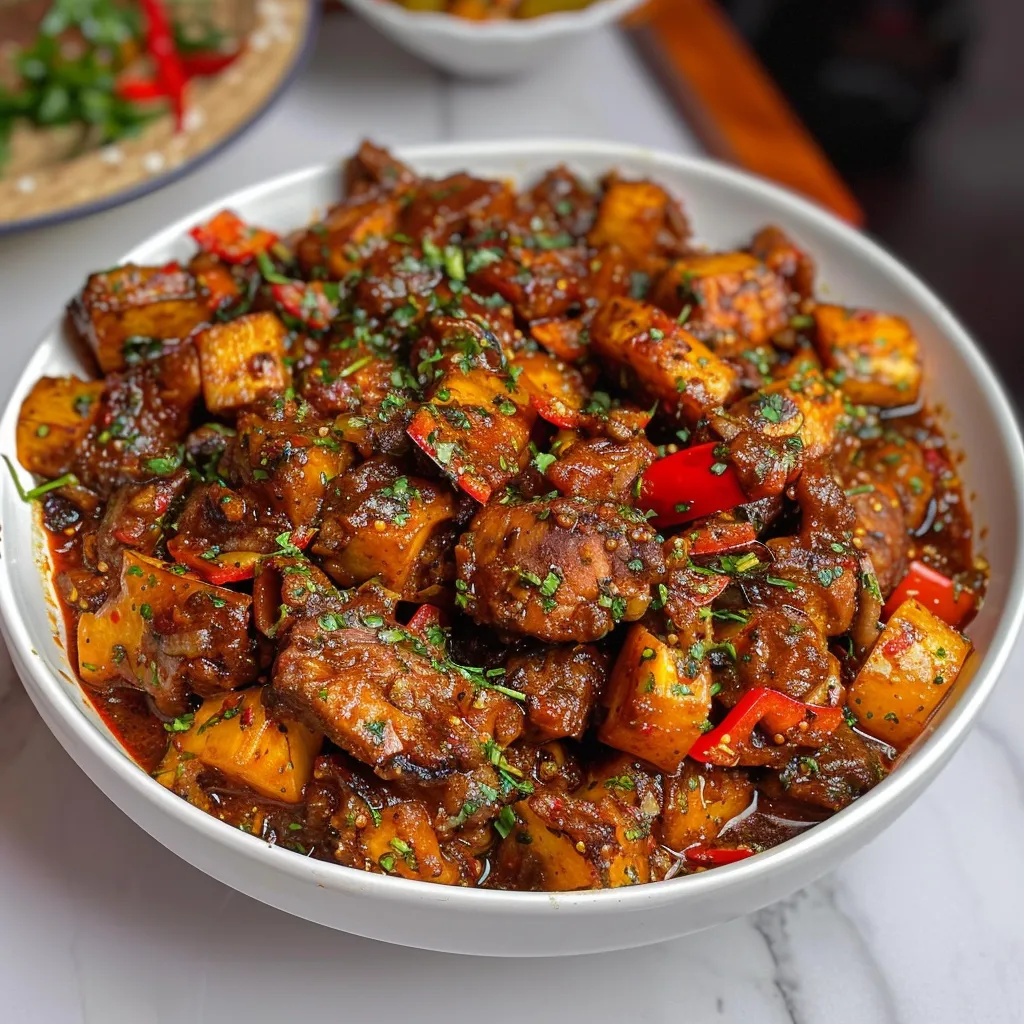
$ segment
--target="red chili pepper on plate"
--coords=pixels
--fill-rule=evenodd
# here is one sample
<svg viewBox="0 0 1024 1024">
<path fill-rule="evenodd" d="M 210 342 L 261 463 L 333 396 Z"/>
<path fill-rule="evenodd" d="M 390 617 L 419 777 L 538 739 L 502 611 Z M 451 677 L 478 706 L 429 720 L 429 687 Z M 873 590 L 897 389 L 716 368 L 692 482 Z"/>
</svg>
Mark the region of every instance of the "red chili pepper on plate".
<svg viewBox="0 0 1024 1024">
<path fill-rule="evenodd" d="M 284 311 L 315 330 L 326 330 L 339 311 L 339 306 L 327 296 L 324 282 L 310 282 L 294 281 L 287 284 L 272 284 L 271 289 L 273 297 Z"/>
<path fill-rule="evenodd" d="M 973 591 L 959 585 L 950 578 L 919 561 L 912 561 L 906 575 L 893 592 L 886 603 L 883 612 L 886 618 L 890 617 L 904 601 L 914 598 L 934 614 L 951 626 L 957 627 L 975 607 L 976 599 Z"/>
<path fill-rule="evenodd" d="M 747 848 L 719 848 L 697 845 L 687 849 L 684 854 L 687 861 L 698 866 L 713 867 L 737 862 L 746 859 L 753 855 L 755 851 Z"/>
<path fill-rule="evenodd" d="M 659 460 L 651 465 L 642 478 L 639 506 L 655 510 L 658 526 L 671 526 L 733 508 L 748 501 L 733 467 L 720 457 L 720 443 L 711 442 L 688 448 Z"/>
<path fill-rule="evenodd" d="M 121 99 L 131 102 L 147 102 L 166 99 L 166 94 L 162 86 L 157 81 L 133 78 L 125 78 L 117 81 L 115 89 L 116 93 Z"/>
<path fill-rule="evenodd" d="M 187 82 L 187 76 L 176 47 L 171 21 L 161 0 L 139 0 L 147 21 L 147 48 L 156 64 L 156 77 L 170 103 L 175 117 L 176 126 L 180 131 L 184 115 L 184 95 Z"/>
<path fill-rule="evenodd" d="M 185 72 L 189 78 L 210 76 L 220 73 L 233 63 L 243 53 L 243 47 L 233 52 L 227 53 L 216 51 L 204 51 L 188 53 L 181 55 L 180 59 Z"/>
<path fill-rule="evenodd" d="M 729 768 L 742 762 L 742 747 L 750 742 L 754 730 L 762 723 L 771 736 L 780 735 L 802 742 L 824 733 L 830 735 L 843 721 L 842 708 L 806 704 L 775 690 L 767 688 L 753 688 L 746 693 L 729 712 L 723 722 L 699 738 L 689 750 L 689 757 L 699 761 Z M 801 723 L 806 723 L 806 733 L 800 731 Z M 789 736 L 794 730 L 798 730 L 797 737 Z"/>
<path fill-rule="evenodd" d="M 212 76 L 224 70 L 240 56 L 244 47 L 230 53 L 215 51 L 201 51 L 183 55 L 177 50 L 172 22 L 161 0 L 140 0 L 147 24 L 146 46 L 155 66 L 155 79 L 124 78 L 115 85 L 118 97 L 131 102 L 149 102 L 165 99 L 169 100 L 175 119 L 176 129 L 182 130 L 185 110 L 185 93 L 188 81 L 194 77 Z"/>
<path fill-rule="evenodd" d="M 224 209 L 206 224 L 193 227 L 189 232 L 200 248 L 217 256 L 225 262 L 239 264 L 252 261 L 277 243 L 279 237 L 270 231 L 248 225 L 233 212 Z"/>
</svg>

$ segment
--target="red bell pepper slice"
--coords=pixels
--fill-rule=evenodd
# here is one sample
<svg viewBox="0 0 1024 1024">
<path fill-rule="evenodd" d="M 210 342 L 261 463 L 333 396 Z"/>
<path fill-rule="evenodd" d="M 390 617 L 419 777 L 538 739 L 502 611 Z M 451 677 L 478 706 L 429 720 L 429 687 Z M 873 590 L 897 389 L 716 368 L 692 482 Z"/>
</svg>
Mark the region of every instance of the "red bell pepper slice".
<svg viewBox="0 0 1024 1024">
<path fill-rule="evenodd" d="M 715 867 L 737 862 L 748 858 L 756 852 L 747 848 L 718 848 L 698 845 L 688 848 L 684 853 L 686 860 L 694 865 L 708 867 Z"/>
<path fill-rule="evenodd" d="M 204 557 L 204 553 L 189 547 L 187 539 L 179 535 L 166 542 L 168 552 L 175 561 L 188 567 L 212 584 L 221 585 L 245 581 L 253 578 L 258 564 L 270 555 L 261 552 L 245 551 L 233 551 L 223 552 L 211 557 Z M 290 542 L 301 550 L 307 547 L 316 531 L 302 528 L 295 530 L 290 534 Z"/>
<path fill-rule="evenodd" d="M 308 546 L 317 532 L 317 528 L 302 526 L 293 529 L 290 535 L 290 543 L 301 550 L 305 550 Z"/>
<path fill-rule="evenodd" d="M 161 0 L 140 0 L 147 24 L 147 48 L 155 61 L 157 78 L 172 107 L 177 129 L 181 130 L 184 114 L 184 93 L 188 78 L 176 48 L 171 21 Z"/>
<path fill-rule="evenodd" d="M 710 521 L 702 528 L 687 535 L 689 542 L 689 554 L 696 556 L 707 556 L 732 552 L 754 543 L 758 537 L 754 524 L 747 522 Z"/>
<path fill-rule="evenodd" d="M 951 626 L 956 627 L 974 610 L 976 599 L 974 592 L 957 584 L 950 578 L 919 561 L 912 561 L 906 575 L 893 592 L 884 606 L 883 614 L 888 619 L 907 599 L 916 599 L 930 611 Z"/>
<path fill-rule="evenodd" d="M 264 555 L 250 551 L 225 552 L 211 558 L 205 558 L 199 553 L 188 547 L 185 538 L 177 536 L 167 542 L 167 551 L 175 561 L 186 566 L 203 577 L 206 581 L 216 585 L 222 585 L 239 582 L 253 578 L 257 564 Z"/>
<path fill-rule="evenodd" d="M 750 741 L 756 727 L 763 724 L 769 734 L 782 736 L 797 743 L 805 744 L 821 736 L 830 734 L 844 721 L 842 708 L 806 704 L 775 690 L 767 688 L 753 688 L 746 693 L 718 726 L 699 738 L 689 750 L 689 756 L 698 761 L 725 767 L 737 766 L 742 760 L 742 746 Z"/>
<path fill-rule="evenodd" d="M 436 632 L 438 628 L 449 625 L 449 616 L 443 608 L 438 608 L 436 604 L 421 604 L 415 611 L 406 628 L 411 633 L 418 637 L 425 643 L 443 653 L 444 647 L 444 634 Z"/>
<path fill-rule="evenodd" d="M 425 406 L 421 406 L 407 428 L 407 434 L 420 449 L 432 460 L 454 477 L 459 488 L 482 504 L 486 504 L 490 499 L 493 489 L 483 477 L 476 473 L 472 465 L 467 466 L 465 456 L 455 448 L 446 458 L 439 457 L 437 443 L 432 439 L 435 433 L 436 421 L 427 410 Z"/>
<path fill-rule="evenodd" d="M 284 311 L 302 322 L 312 329 L 321 331 L 326 330 L 339 311 L 339 306 L 327 296 L 323 282 L 309 282 L 296 281 L 286 284 L 272 284 L 271 289 L 274 298 Z"/>
<path fill-rule="evenodd" d="M 410 632 L 415 634 L 423 639 L 428 641 L 428 631 L 434 628 L 443 626 L 447 624 L 447 616 L 441 608 L 430 604 L 424 604 L 419 606 L 409 621 L 406 628 Z"/>
<path fill-rule="evenodd" d="M 654 510 L 658 526 L 671 526 L 733 508 L 749 500 L 741 487 L 734 469 L 716 453 L 721 447 L 719 443 L 712 442 L 685 449 L 657 461 L 650 466 L 642 478 L 640 497 L 640 507 Z"/>
<path fill-rule="evenodd" d="M 248 225 L 233 212 L 224 209 L 206 224 L 193 227 L 189 233 L 201 249 L 217 256 L 223 261 L 234 264 L 248 263 L 277 244 L 278 236 L 268 230 Z"/>
</svg>

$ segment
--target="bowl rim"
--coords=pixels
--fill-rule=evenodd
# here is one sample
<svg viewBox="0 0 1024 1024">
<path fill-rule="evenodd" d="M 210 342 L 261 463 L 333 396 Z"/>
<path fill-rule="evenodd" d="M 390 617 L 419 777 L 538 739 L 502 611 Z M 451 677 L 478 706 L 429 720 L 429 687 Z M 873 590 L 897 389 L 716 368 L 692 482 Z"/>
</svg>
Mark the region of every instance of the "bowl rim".
<svg viewBox="0 0 1024 1024">
<path fill-rule="evenodd" d="M 66 732 L 138 797 L 217 847 L 257 868 L 273 867 L 294 882 L 315 885 L 336 893 L 369 896 L 394 904 L 446 902 L 469 914 L 499 911 L 525 917 L 551 911 L 587 916 L 606 912 L 613 905 L 622 910 L 649 910 L 682 900 L 707 898 L 717 891 L 754 886 L 760 876 L 783 873 L 800 860 L 824 862 L 826 852 L 840 845 L 869 822 L 931 780 L 960 744 L 996 685 L 1024 619 L 1024 541 L 1019 545 L 1010 572 L 1007 599 L 993 635 L 990 650 L 944 720 L 907 761 L 870 792 L 830 818 L 782 844 L 743 861 L 698 874 L 626 888 L 550 893 L 441 886 L 377 874 L 300 856 L 257 840 L 181 799 L 154 780 L 88 720 L 74 698 L 82 684 L 74 678 L 74 689 L 47 668 L 36 652 L 18 601 L 9 558 L 1 557 L 10 532 L 0 533 L 0 622 L 14 661 L 34 701 L 43 701 L 51 714 L 42 716 L 66 748 Z M 958 353 L 985 394 L 998 426 L 998 440 L 1006 455 L 1017 519 L 1024 519 L 1024 447 L 1010 401 L 988 361 L 955 316 L 921 280 L 881 246 L 813 202 L 767 180 L 709 159 L 625 144 L 583 140 L 525 139 L 402 147 L 395 153 L 411 164 L 442 160 L 472 169 L 493 159 L 513 162 L 524 157 L 571 163 L 577 157 L 606 163 L 609 169 L 628 161 L 656 175 L 659 169 L 682 171 L 694 178 L 718 182 L 771 203 L 779 210 L 810 221 L 858 259 L 872 261 L 915 297 Z M 188 213 L 135 246 L 119 262 L 150 258 L 147 252 L 183 239 L 189 227 L 226 207 L 237 206 L 339 173 L 343 161 L 337 160 L 294 171 L 239 189 Z M 57 318 L 20 375 L 3 414 L 2 428 L 11 426 L 26 390 L 44 370 L 61 336 L 62 317 Z M 1 486 L 12 487 L 5 475 Z"/>
<path fill-rule="evenodd" d="M 500 19 L 477 21 L 442 12 L 410 10 L 391 0 L 346 0 L 347 6 L 372 20 L 384 22 L 404 33 L 415 32 L 436 37 L 445 37 L 469 43 L 492 42 L 525 42 L 568 35 L 591 30 L 619 19 L 641 5 L 645 0 L 596 0 L 580 10 L 555 12 L 526 19 Z"/>
</svg>

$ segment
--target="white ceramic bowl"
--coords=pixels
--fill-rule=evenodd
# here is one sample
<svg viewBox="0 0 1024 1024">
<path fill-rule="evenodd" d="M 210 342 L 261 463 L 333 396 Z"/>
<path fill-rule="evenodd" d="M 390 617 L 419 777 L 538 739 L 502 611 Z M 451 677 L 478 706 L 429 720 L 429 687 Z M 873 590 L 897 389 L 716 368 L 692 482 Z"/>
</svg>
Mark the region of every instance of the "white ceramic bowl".
<svg viewBox="0 0 1024 1024">
<path fill-rule="evenodd" d="M 529 19 L 507 19 L 478 22 L 443 13 L 411 11 L 390 0 L 347 0 L 348 6 L 397 44 L 441 70 L 464 78 L 497 79 L 518 74 L 546 59 L 556 59 L 565 46 L 582 34 L 617 21 L 645 0 L 599 0 L 578 11 L 557 13 Z"/>
<path fill-rule="evenodd" d="M 911 273 L 869 240 L 806 201 L 763 181 L 710 162 L 621 146 L 547 141 L 435 147 L 402 153 L 418 170 L 435 174 L 459 170 L 525 179 L 561 161 L 594 178 L 613 168 L 655 178 L 684 199 L 700 240 L 721 247 L 744 243 L 758 226 L 778 223 L 816 257 L 830 298 L 905 314 L 919 334 L 926 361 L 926 393 L 945 413 L 952 442 L 968 454 L 961 471 L 992 572 L 989 597 L 969 631 L 977 651 L 931 731 L 894 774 L 846 810 L 791 841 L 741 863 L 682 879 L 608 891 L 551 894 L 502 892 L 446 887 L 371 874 L 309 859 L 254 839 L 191 806 L 166 790 L 130 761 L 96 715 L 75 682 L 59 642 L 51 586 L 41 570 L 42 536 L 5 475 L 0 494 L 0 610 L 11 655 L 35 705 L 62 745 L 111 800 L 165 846 L 210 875 L 266 903 L 327 926 L 391 942 L 446 951 L 499 955 L 548 955 L 609 950 L 655 942 L 730 920 L 785 896 L 837 865 L 891 822 L 930 782 L 959 745 L 995 684 L 1021 623 L 1024 586 L 1024 454 L 1010 407 L 988 364 L 950 312 Z M 172 225 L 129 252 L 126 258 L 148 264 L 186 257 L 193 251 L 185 229 L 227 205 L 251 220 L 286 233 L 337 198 L 341 171 L 336 165 L 301 171 L 236 193 Z M 22 399 L 39 375 L 88 371 L 60 323 L 44 338 L 21 379 L 0 425 L 0 452 L 14 453 L 16 414 Z"/>
</svg>

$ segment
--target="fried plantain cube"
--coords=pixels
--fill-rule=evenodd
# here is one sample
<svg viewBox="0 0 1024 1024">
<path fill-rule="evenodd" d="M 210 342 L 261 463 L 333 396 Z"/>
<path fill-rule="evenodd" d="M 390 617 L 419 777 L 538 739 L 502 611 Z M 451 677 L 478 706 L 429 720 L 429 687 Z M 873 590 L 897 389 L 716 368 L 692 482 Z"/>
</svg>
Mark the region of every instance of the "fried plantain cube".
<svg viewBox="0 0 1024 1024">
<path fill-rule="evenodd" d="M 127 265 L 91 275 L 82 291 L 70 304 L 69 311 L 75 327 L 94 352 L 103 373 L 122 369 L 147 351 L 147 343 L 185 339 L 196 327 L 210 320 L 210 305 L 199 294 L 194 276 L 174 263 L 160 267 Z"/>
<path fill-rule="evenodd" d="M 233 412 L 286 387 L 287 377 L 283 360 L 286 329 L 278 317 L 272 312 L 260 312 L 246 315 L 227 323 L 213 325 L 197 335 L 196 344 L 199 354 L 204 399 L 210 412 L 217 414 Z"/>
<path fill-rule="evenodd" d="M 857 404 L 890 407 L 912 404 L 917 400 L 921 379 L 921 368 L 918 343 L 907 321 L 900 317 L 872 311 L 822 304 L 815 308 L 818 348 L 825 365 L 837 373 L 837 382 L 850 400 Z"/>
</svg>

